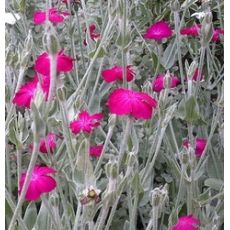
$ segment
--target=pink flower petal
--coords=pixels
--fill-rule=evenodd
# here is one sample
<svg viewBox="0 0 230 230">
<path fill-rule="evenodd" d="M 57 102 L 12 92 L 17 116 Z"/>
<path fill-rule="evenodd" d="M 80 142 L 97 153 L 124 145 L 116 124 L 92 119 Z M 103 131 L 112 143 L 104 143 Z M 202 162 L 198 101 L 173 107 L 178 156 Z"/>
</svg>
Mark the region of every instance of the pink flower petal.
<svg viewBox="0 0 230 230">
<path fill-rule="evenodd" d="M 33 16 L 34 24 L 39 25 L 39 24 L 43 24 L 46 20 L 46 12 L 42 11 L 36 11 Z"/>
<path fill-rule="evenodd" d="M 35 62 L 35 69 L 38 73 L 48 76 L 50 75 L 50 60 L 49 56 L 47 52 L 46 52 L 42 54 L 37 58 L 37 60 Z"/>
<path fill-rule="evenodd" d="M 21 87 L 15 95 L 12 102 L 17 105 L 20 106 L 24 107 L 29 108 L 37 87 L 37 80 L 35 79 L 27 83 L 22 86 Z"/>
<path fill-rule="evenodd" d="M 161 74 L 159 75 L 154 79 L 152 83 L 152 87 L 153 91 L 157 92 L 161 92 L 164 88 L 165 90 L 165 75 Z M 171 81 L 170 88 L 175 88 L 180 82 L 179 78 L 175 76 L 171 75 L 171 79 L 170 79 Z"/>
<path fill-rule="evenodd" d="M 199 36 L 201 27 L 201 25 L 194 24 L 194 25 L 190 27 L 186 27 L 182 28 L 180 32 L 182 36 L 183 35 L 191 36 L 195 37 Z"/>
<path fill-rule="evenodd" d="M 37 180 L 36 185 L 37 191 L 39 191 L 41 193 L 46 193 L 50 192 L 56 188 L 57 184 L 56 182 L 52 177 L 48 176 L 41 176 L 39 180 Z"/>
<path fill-rule="evenodd" d="M 191 215 L 187 215 L 189 216 L 180 217 L 176 225 L 174 226 L 173 226 L 172 230 L 198 230 L 198 226 L 200 225 L 200 221 L 196 218 Z"/>
<path fill-rule="evenodd" d="M 123 67 L 121 66 L 114 66 L 113 68 L 102 71 L 102 76 L 105 81 L 109 83 L 112 82 L 119 80 L 122 81 L 123 79 Z M 129 64 L 126 68 L 126 72 L 127 82 L 129 82 L 133 80 L 135 74 L 131 68 L 131 67 Z"/>
<path fill-rule="evenodd" d="M 203 138 L 196 138 L 195 143 L 195 153 L 196 157 L 199 157 L 197 158 L 201 157 L 206 146 L 207 142 L 207 140 Z M 190 144 L 188 140 L 186 138 L 182 143 L 182 145 L 186 148 L 188 148 Z"/>
<path fill-rule="evenodd" d="M 57 12 L 59 11 L 55 8 L 51 8 L 50 10 L 49 8 L 49 21 L 53 22 L 54 23 L 59 23 L 64 21 L 64 18 L 61 14 L 61 12 Z"/>
<path fill-rule="evenodd" d="M 43 153 L 47 153 L 50 151 L 52 153 L 53 153 L 56 147 L 56 135 L 53 133 L 49 133 L 46 137 L 40 140 L 39 151 Z M 49 151 L 47 150 L 49 149 Z M 48 149 L 47 148 L 48 146 Z"/>
<path fill-rule="evenodd" d="M 34 170 L 34 174 L 35 173 L 39 175 L 42 175 L 53 174 L 57 172 L 56 170 L 51 167 L 43 166 L 35 166 Z"/>
<path fill-rule="evenodd" d="M 90 155 L 96 157 L 100 157 L 101 153 L 102 153 L 103 145 L 94 145 L 96 146 L 91 146 L 90 149 Z"/>
<path fill-rule="evenodd" d="M 80 133 L 82 128 L 81 124 L 77 121 L 72 121 L 70 124 L 70 128 L 73 133 L 76 134 Z"/>
<path fill-rule="evenodd" d="M 73 133 L 76 134 L 80 133 L 82 131 L 88 133 L 89 133 L 96 127 L 100 125 L 100 122 L 103 118 L 103 114 L 101 113 L 99 113 L 91 115 L 86 111 L 81 111 L 78 116 L 78 118 L 70 123 L 70 128 Z"/>
<path fill-rule="evenodd" d="M 132 111 L 132 105 L 129 100 L 129 96 L 127 91 L 125 89 L 121 88 L 114 90 L 110 95 L 107 103 L 110 111 L 111 113 L 119 115 L 127 115 L 131 113 Z"/>
<path fill-rule="evenodd" d="M 151 97 L 147 94 L 142 92 L 138 92 L 126 89 L 121 88 L 114 90 L 110 95 L 107 104 L 111 113 L 119 115 L 131 115 L 136 118 L 139 119 L 149 119 L 152 117 L 152 113 L 153 109 L 157 106 L 157 104 L 156 100 Z"/>
<path fill-rule="evenodd" d="M 158 41 L 160 41 L 165 38 L 170 38 L 172 35 L 172 30 L 169 23 L 164 21 L 158 21 L 149 27 L 144 35 L 144 38 L 147 39 L 152 39 Z"/>
<path fill-rule="evenodd" d="M 57 60 L 57 71 L 58 73 L 63 72 L 67 72 L 71 71 L 73 67 L 73 63 L 74 59 L 73 58 L 68 56 L 63 53 L 63 50 L 62 50 L 58 53 L 57 57 L 56 62 Z M 35 70 L 39 73 L 43 75 L 48 76 L 50 75 L 50 58 L 47 52 L 45 52 L 38 57 L 35 63 Z"/>
</svg>

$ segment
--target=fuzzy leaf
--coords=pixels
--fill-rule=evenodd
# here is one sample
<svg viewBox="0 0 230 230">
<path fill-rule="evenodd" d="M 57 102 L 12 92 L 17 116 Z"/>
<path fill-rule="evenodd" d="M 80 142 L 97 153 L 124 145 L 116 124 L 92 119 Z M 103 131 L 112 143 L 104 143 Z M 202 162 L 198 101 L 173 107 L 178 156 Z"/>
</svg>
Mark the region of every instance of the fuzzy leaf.
<svg viewBox="0 0 230 230">
<path fill-rule="evenodd" d="M 32 229 L 36 221 L 37 215 L 37 211 L 35 203 L 31 202 L 31 204 L 30 202 L 27 208 L 23 219 L 25 223 L 29 230 Z"/>
<path fill-rule="evenodd" d="M 172 42 L 171 42 L 165 50 L 162 58 L 162 64 L 166 70 L 170 69 L 174 64 L 176 61 L 177 53 L 177 49 L 176 42 L 174 41 Z"/>
</svg>

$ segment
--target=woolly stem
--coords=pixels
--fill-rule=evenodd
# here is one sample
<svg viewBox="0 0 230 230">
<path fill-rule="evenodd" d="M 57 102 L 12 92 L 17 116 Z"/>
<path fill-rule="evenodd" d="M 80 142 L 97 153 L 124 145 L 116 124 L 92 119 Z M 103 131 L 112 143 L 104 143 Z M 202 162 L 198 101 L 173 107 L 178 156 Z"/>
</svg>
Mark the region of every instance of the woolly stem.
<svg viewBox="0 0 230 230">
<path fill-rule="evenodd" d="M 114 128 L 114 126 L 111 127 L 110 126 L 106 137 L 105 143 L 104 143 L 102 151 L 97 163 L 97 164 L 94 171 L 94 174 L 95 176 L 98 172 L 100 168 L 103 161 L 104 156 L 105 152 L 106 149 L 112 136 Z"/>
<path fill-rule="evenodd" d="M 132 124 L 132 119 L 129 117 L 127 117 L 127 121 L 126 126 L 124 131 L 122 140 L 121 145 L 119 152 L 118 167 L 118 172 L 121 165 L 125 151 L 127 145 L 128 137 L 129 137 Z"/>
<path fill-rule="evenodd" d="M 47 197 L 42 196 L 41 198 L 42 198 L 43 203 L 45 206 L 47 210 L 48 211 L 52 221 L 55 227 L 55 229 L 60 230 L 61 228 L 60 224 L 59 226 L 60 223 L 58 224 L 55 218 L 55 215 L 53 209 L 50 205 L 46 198 Z"/>
<path fill-rule="evenodd" d="M 180 21 L 178 12 L 174 12 L 174 20 L 175 26 L 176 38 L 177 48 L 178 56 L 179 66 L 180 74 L 182 85 L 183 93 L 185 93 L 184 77 L 183 68 L 182 59 L 181 48 L 181 44 L 180 27 Z"/>
<path fill-rule="evenodd" d="M 21 194 L 19 197 L 19 199 L 14 213 L 9 226 L 8 230 L 13 230 L 15 226 L 14 227 L 15 222 L 18 218 L 18 215 L 20 211 L 24 201 L 25 197 L 29 184 L 30 180 L 32 176 L 33 169 L 36 163 L 37 158 L 38 154 L 39 144 L 39 140 L 35 140 L 38 138 L 35 138 L 34 141 L 33 146 L 33 150 L 30 162 L 26 176 L 24 184 L 22 189 Z"/>
</svg>

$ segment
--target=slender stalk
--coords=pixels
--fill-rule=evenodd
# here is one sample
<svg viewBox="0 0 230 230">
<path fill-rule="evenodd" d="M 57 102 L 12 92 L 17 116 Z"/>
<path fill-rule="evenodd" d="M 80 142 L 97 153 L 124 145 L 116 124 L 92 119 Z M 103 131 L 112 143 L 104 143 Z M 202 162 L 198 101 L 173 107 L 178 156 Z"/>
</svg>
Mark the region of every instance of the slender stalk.
<svg viewBox="0 0 230 230">
<path fill-rule="evenodd" d="M 83 45 L 82 34 L 82 30 L 80 24 L 80 19 L 78 13 L 80 12 L 76 12 L 77 22 L 78 35 L 80 40 L 80 49 L 81 57 L 83 66 L 83 70 L 85 73 L 86 69 L 85 58 L 84 59 Z"/>
<path fill-rule="evenodd" d="M 11 193 L 12 195 L 12 189 L 11 174 L 10 161 L 10 157 L 9 157 L 10 155 L 8 141 L 6 137 L 5 146 L 6 150 L 5 154 L 6 168 L 6 173 L 7 183 L 7 187 L 10 195 Z"/>
<path fill-rule="evenodd" d="M 75 99 L 83 85 L 89 76 L 88 76 L 90 71 L 94 64 L 96 60 L 102 46 L 102 44 L 104 41 L 106 37 L 110 31 L 116 19 L 115 17 L 112 22 L 109 21 L 107 25 L 101 41 L 89 65 L 89 66 L 85 72 L 85 73 L 78 86 L 74 93 L 69 97 L 68 102 L 68 107 L 69 107 L 74 103 Z"/>
<path fill-rule="evenodd" d="M 51 62 L 50 66 L 51 76 L 49 90 L 48 98 L 48 102 L 50 102 L 52 99 L 56 91 L 56 76 L 57 72 L 56 67 L 57 63 L 56 62 L 56 55 L 54 55 L 50 54 L 50 64 Z"/>
<path fill-rule="evenodd" d="M 88 107 L 90 108 L 92 104 L 96 91 L 98 84 L 101 74 L 102 66 L 103 66 L 104 58 L 102 58 L 99 66 L 98 72 L 94 86 L 91 96 L 89 100 L 89 102 Z"/>
<path fill-rule="evenodd" d="M 15 92 L 19 92 L 18 91 L 20 88 L 22 84 L 23 79 L 25 71 L 25 68 L 23 67 L 21 67 L 19 71 L 18 79 L 16 87 Z"/>
<path fill-rule="evenodd" d="M 22 156 L 22 150 L 17 149 L 16 151 L 17 155 L 17 169 L 18 183 L 18 189 L 20 186 L 20 182 L 21 170 Z"/>
<path fill-rule="evenodd" d="M 157 206 L 153 207 L 152 212 L 152 228 L 153 230 L 157 230 L 158 228 L 158 214 L 159 208 L 160 207 Z"/>
<path fill-rule="evenodd" d="M 67 111 L 64 102 L 59 100 L 59 101 L 61 112 L 63 122 L 62 123 L 62 127 L 64 135 L 64 139 L 66 144 L 67 152 L 69 158 L 69 162 L 72 170 L 74 170 L 73 159 L 74 154 L 74 150 L 72 142 L 71 135 L 70 131 L 68 127 L 69 127 L 68 117 L 67 116 Z"/>
<path fill-rule="evenodd" d="M 126 2 L 128 1 L 124 0 L 123 1 L 123 15 L 121 28 L 122 44 L 122 65 L 123 69 L 122 70 L 123 74 L 122 72 L 123 78 L 123 87 L 126 87 L 127 83 L 127 73 L 126 69 L 127 63 L 127 58 L 125 48 L 125 39 L 126 35 L 127 21 L 127 17 Z"/>
<path fill-rule="evenodd" d="M 62 204 L 63 208 L 64 214 L 68 228 L 68 230 L 71 230 L 71 225 L 69 215 L 68 216 L 67 202 L 62 190 L 62 189 L 59 185 L 58 187 L 58 191 L 60 194 Z M 58 175 L 57 174 L 56 179 L 58 184 L 60 185 L 61 183 Z"/>
<path fill-rule="evenodd" d="M 118 172 L 119 170 L 119 169 L 121 165 L 122 161 L 125 151 L 127 145 L 128 137 L 129 137 L 132 124 L 132 121 L 130 117 L 127 117 L 127 121 L 123 136 L 123 137 L 121 145 L 119 152 L 118 167 Z"/>
<path fill-rule="evenodd" d="M 50 205 L 46 198 L 47 197 L 42 196 L 41 198 L 42 198 L 43 203 L 45 206 L 47 210 L 48 211 L 52 221 L 55 227 L 55 229 L 60 230 L 61 230 L 61 226 L 59 225 L 60 223 L 58 224 L 55 218 L 55 215 L 53 209 Z"/>
<path fill-rule="evenodd" d="M 188 182 L 187 189 L 187 215 L 188 215 L 192 213 L 192 205 L 193 193 L 192 186 L 192 182 Z"/>
<path fill-rule="evenodd" d="M 170 121 L 169 124 L 170 131 L 172 136 L 173 141 L 176 149 L 177 155 L 179 155 L 179 150 L 177 142 L 175 135 L 174 129 L 173 128 L 172 121 Z"/>
<path fill-rule="evenodd" d="M 114 126 L 110 126 L 108 131 L 105 142 L 103 146 L 102 152 L 99 158 L 96 166 L 94 171 L 94 175 L 98 175 L 97 174 L 100 168 L 103 161 L 104 156 L 105 152 L 106 149 L 112 136 L 114 128 Z"/>
<path fill-rule="evenodd" d="M 202 45 L 201 49 L 200 60 L 198 70 L 199 68 L 198 77 L 197 75 L 197 79 L 196 83 L 197 82 L 195 94 L 196 95 L 198 96 L 200 84 L 201 76 L 202 76 L 202 72 L 204 64 L 204 60 L 206 51 L 206 47 L 203 47 Z"/>
<path fill-rule="evenodd" d="M 101 214 L 99 223 L 97 228 L 95 229 L 98 230 L 103 230 L 104 228 L 106 219 L 108 215 L 109 209 L 109 201 L 107 201 L 105 205 L 106 206 L 103 206 L 102 214 Z"/>
<path fill-rule="evenodd" d="M 130 230 L 134 230 L 136 229 L 137 213 L 138 206 L 139 196 L 138 190 L 136 189 L 134 193 L 134 203 L 132 207 L 132 211 L 131 215 L 129 228 Z"/>
<path fill-rule="evenodd" d="M 174 20 L 176 36 L 177 50 L 179 65 L 180 75 L 182 84 L 182 88 L 184 94 L 185 92 L 184 77 L 183 68 L 182 59 L 181 48 L 181 44 L 180 27 L 180 23 L 179 14 L 176 10 L 176 12 L 174 12 Z"/>
<path fill-rule="evenodd" d="M 14 228 L 15 221 L 18 219 L 18 215 L 20 211 L 24 201 L 27 190 L 29 185 L 30 179 L 31 179 L 34 166 L 35 166 L 38 154 L 39 146 L 39 140 L 35 140 L 38 138 L 35 138 L 33 145 L 33 150 L 30 162 L 26 176 L 24 184 L 22 189 L 21 194 L 19 197 L 19 199 L 14 213 L 9 226 L 8 230 L 13 230 Z"/>
<path fill-rule="evenodd" d="M 154 167 L 155 162 L 157 158 L 160 148 L 164 135 L 166 128 L 167 127 L 163 127 L 162 126 L 161 131 L 157 144 L 155 153 L 151 162 L 150 161 L 150 166 L 147 167 L 146 165 L 145 169 L 145 173 L 142 175 L 144 176 L 143 179 L 143 183 L 144 185 L 146 181 L 152 171 Z"/>
<path fill-rule="evenodd" d="M 13 201 L 12 201 L 10 193 L 6 190 L 5 191 L 5 196 L 6 200 L 8 203 L 12 211 L 13 212 L 14 212 L 16 207 Z M 20 215 L 18 218 L 18 220 L 20 225 L 20 229 L 24 230 L 28 230 L 28 229 L 25 224 Z"/>
<path fill-rule="evenodd" d="M 80 217 L 81 211 L 82 206 L 80 202 L 78 202 L 77 210 L 76 213 L 74 225 L 73 230 L 78 230 L 78 226 L 80 221 Z"/>
</svg>

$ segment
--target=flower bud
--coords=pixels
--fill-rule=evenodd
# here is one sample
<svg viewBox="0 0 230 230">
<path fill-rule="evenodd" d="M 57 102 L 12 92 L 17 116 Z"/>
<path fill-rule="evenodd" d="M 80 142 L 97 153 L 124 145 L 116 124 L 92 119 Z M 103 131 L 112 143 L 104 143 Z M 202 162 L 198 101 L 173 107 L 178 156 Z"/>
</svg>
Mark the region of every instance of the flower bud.
<svg viewBox="0 0 230 230">
<path fill-rule="evenodd" d="M 151 202 L 153 207 L 160 206 L 162 207 L 167 199 L 168 199 L 168 187 L 167 183 L 164 187 L 160 186 L 162 187 L 155 188 L 155 189 L 151 191 L 152 195 L 152 199 Z"/>
<path fill-rule="evenodd" d="M 56 55 L 59 49 L 59 45 L 57 37 L 53 34 L 49 34 L 47 39 L 48 51 L 51 55 Z"/>
<path fill-rule="evenodd" d="M 212 19 L 212 15 L 211 13 L 207 13 L 202 23 L 201 32 L 201 45 L 204 47 L 206 47 L 209 43 L 211 40 L 213 36 L 213 28 Z"/>
<path fill-rule="evenodd" d="M 196 60 L 194 60 L 189 67 L 187 74 L 188 80 L 192 80 L 193 77 L 196 70 L 198 66 L 198 64 Z"/>
<path fill-rule="evenodd" d="M 62 88 L 58 88 L 57 91 L 57 95 L 59 100 L 61 101 L 65 101 L 65 97 L 66 99 L 65 94 L 65 88 L 64 87 Z"/>
<path fill-rule="evenodd" d="M 171 3 L 171 7 L 172 11 L 179 11 L 180 9 L 180 4 L 178 0 L 173 0 Z"/>
</svg>

